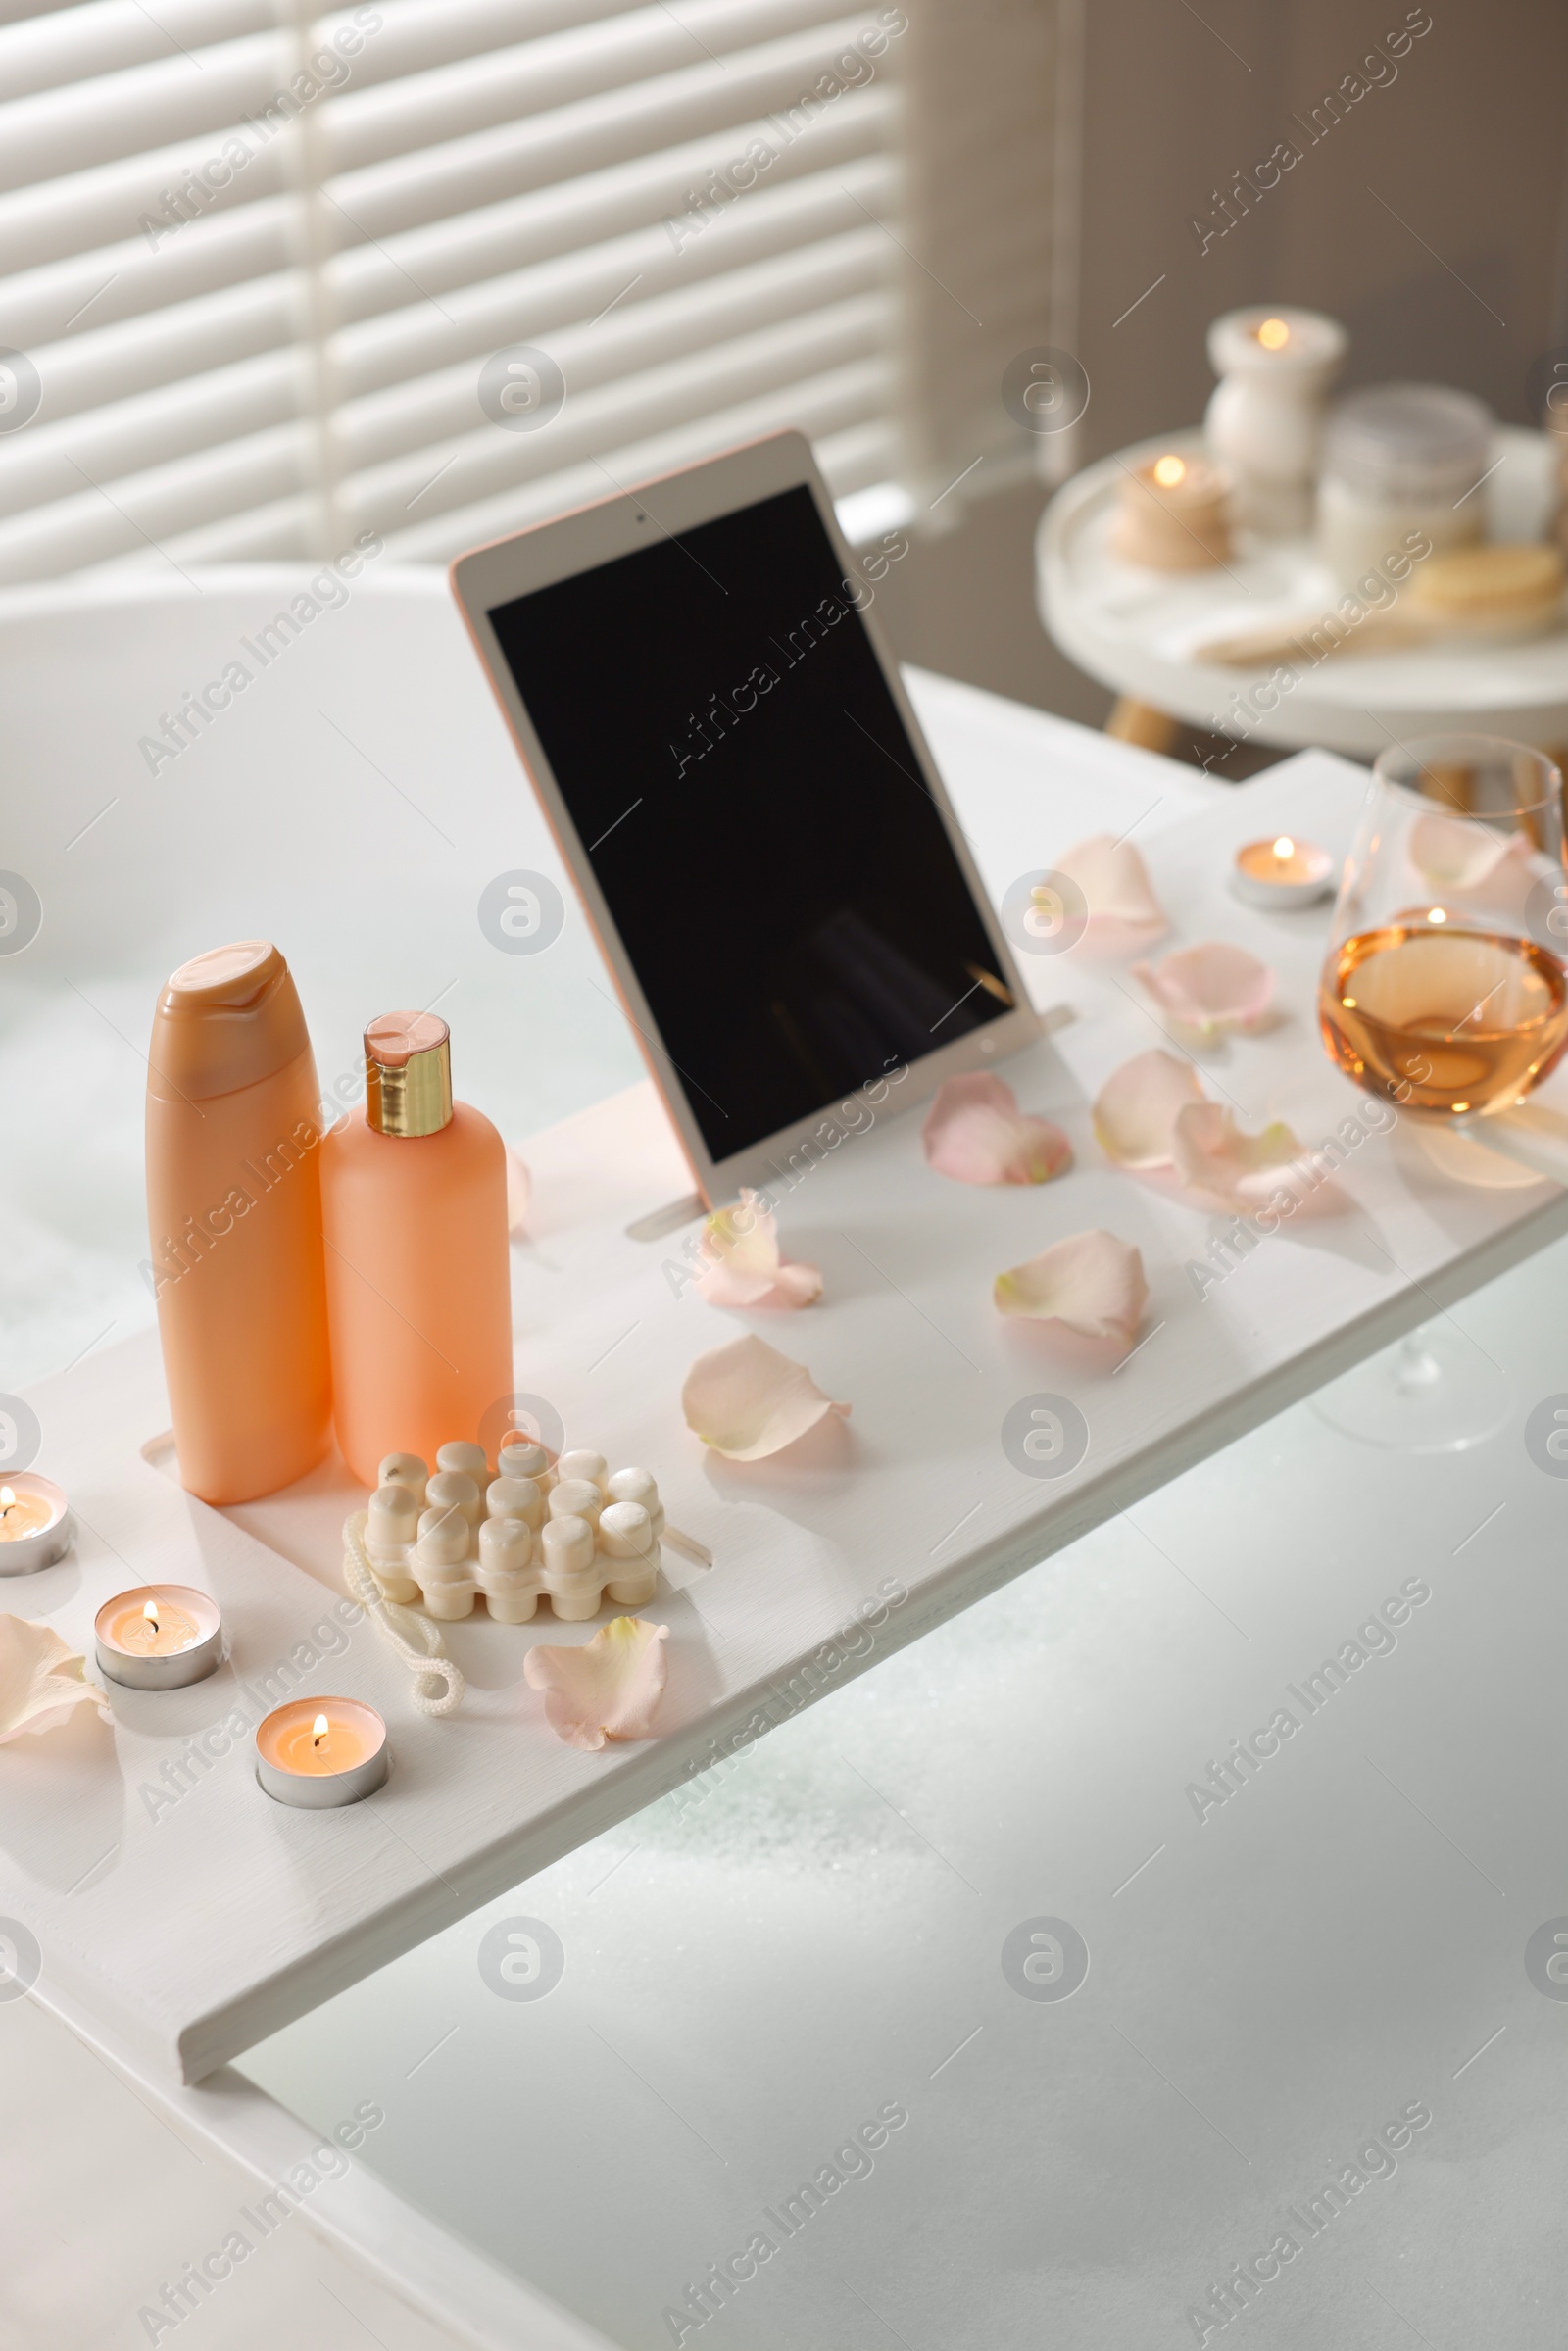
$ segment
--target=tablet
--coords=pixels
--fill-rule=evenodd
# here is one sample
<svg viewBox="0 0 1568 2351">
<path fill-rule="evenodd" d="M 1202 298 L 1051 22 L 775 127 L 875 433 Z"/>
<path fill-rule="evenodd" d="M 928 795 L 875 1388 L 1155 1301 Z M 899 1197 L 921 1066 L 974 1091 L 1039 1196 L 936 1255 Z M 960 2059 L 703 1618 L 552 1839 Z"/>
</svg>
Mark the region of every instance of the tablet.
<svg viewBox="0 0 1568 2351">
<path fill-rule="evenodd" d="M 848 550 L 805 438 L 789 431 L 470 552 L 451 567 L 454 591 L 705 1200 L 711 1206 L 786 1173 L 801 1157 L 928 1095 L 943 1076 L 982 1066 L 1038 1034 L 1036 1018 L 876 621 L 876 561 Z"/>
</svg>

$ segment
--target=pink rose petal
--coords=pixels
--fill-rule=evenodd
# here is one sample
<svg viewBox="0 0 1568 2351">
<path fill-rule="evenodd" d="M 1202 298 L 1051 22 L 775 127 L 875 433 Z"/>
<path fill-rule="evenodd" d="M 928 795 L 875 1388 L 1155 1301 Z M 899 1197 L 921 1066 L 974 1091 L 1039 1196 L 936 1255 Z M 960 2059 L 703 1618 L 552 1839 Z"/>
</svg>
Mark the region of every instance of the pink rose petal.
<svg viewBox="0 0 1568 2351">
<path fill-rule="evenodd" d="M 1423 880 L 1440 892 L 1446 890 L 1470 891 L 1486 882 L 1499 862 L 1517 845 L 1529 851 L 1521 836 L 1495 832 L 1486 825 L 1461 818 L 1434 814 L 1419 817 L 1411 827 L 1409 842 L 1410 859 Z"/>
<path fill-rule="evenodd" d="M 588 1751 L 601 1750 L 608 1740 L 638 1740 L 652 1736 L 653 1720 L 665 1687 L 668 1627 L 622 1615 L 603 1627 L 581 1646 L 533 1645 L 524 1658 L 524 1677 L 530 1686 L 545 1692 L 545 1713 L 551 1728 L 564 1742 Z"/>
<path fill-rule="evenodd" d="M 1096 1135 L 1106 1154 L 1119 1165 L 1137 1170 L 1168 1165 L 1172 1156 L 1172 1134 L 1177 1114 L 1188 1105 L 1204 1100 L 1200 1081 L 1190 1063 L 1158 1049 L 1135 1056 L 1115 1071 L 1099 1094 L 1092 1114 Z"/>
<path fill-rule="evenodd" d="M 850 1405 L 832 1401 L 816 1386 L 806 1368 L 751 1334 L 700 1356 L 690 1369 L 681 1396 L 686 1423 L 710 1449 L 741 1462 L 765 1458 L 798 1440 L 831 1411 L 848 1417 Z"/>
<path fill-rule="evenodd" d="M 802 1261 L 781 1261 L 773 1290 L 760 1303 L 789 1308 L 800 1308 L 815 1302 L 822 1294 L 823 1278 L 817 1266 Z"/>
<path fill-rule="evenodd" d="M 84 1661 L 49 1624 L 0 1614 L 0 1744 L 24 1735 L 47 1732 L 65 1722 L 76 1706 L 88 1701 L 107 1714 L 101 1691 L 83 1680 Z"/>
<path fill-rule="evenodd" d="M 509 1236 L 517 1237 L 525 1233 L 531 1198 L 531 1174 L 527 1166 L 514 1146 L 507 1145 L 505 1151 L 507 1185 L 507 1211 Z"/>
<path fill-rule="evenodd" d="M 1224 942 L 1209 942 L 1166 955 L 1157 965 L 1136 964 L 1133 971 L 1172 1021 L 1206 1041 L 1224 1030 L 1252 1028 L 1260 1020 L 1274 994 L 1273 970 L 1243 948 Z"/>
<path fill-rule="evenodd" d="M 1000 1313 L 1057 1321 L 1093 1339 L 1112 1339 L 1129 1346 L 1135 1334 L 1149 1296 L 1140 1250 L 1102 1229 L 1093 1229 L 1064 1239 L 1031 1260 L 997 1277 L 993 1293 Z"/>
<path fill-rule="evenodd" d="M 1469 900 L 1473 906 L 1517 918 L 1524 910 L 1537 878 L 1530 839 L 1523 832 L 1501 835 L 1481 823 L 1458 817 L 1434 815 L 1418 818 L 1411 828 L 1409 846 L 1411 862 L 1422 884 L 1439 903 Z"/>
<path fill-rule="evenodd" d="M 1183 1185 L 1201 1198 L 1227 1208 L 1251 1206 L 1268 1198 L 1281 1171 L 1303 1155 L 1303 1148 L 1284 1122 L 1274 1122 L 1254 1136 L 1238 1127 L 1232 1111 L 1220 1104 L 1202 1101 L 1183 1108 L 1175 1119 L 1172 1157 Z"/>
<path fill-rule="evenodd" d="M 1052 1123 L 1019 1111 L 1013 1090 L 994 1074 L 978 1073 L 950 1078 L 941 1085 L 924 1125 L 922 1138 L 927 1161 L 938 1173 L 970 1184 L 1036 1184 L 1049 1181 L 1071 1163 L 1071 1147 L 1065 1135 Z"/>
<path fill-rule="evenodd" d="M 1167 917 L 1154 895 L 1141 856 L 1131 842 L 1101 834 L 1074 845 L 1055 861 L 1055 870 L 1075 881 L 1087 904 L 1090 930 L 1112 925 L 1156 937 L 1168 927 Z"/>
<path fill-rule="evenodd" d="M 822 1294 L 822 1276 L 814 1265 L 780 1260 L 775 1218 L 755 1192 L 743 1189 L 738 1205 L 710 1214 L 703 1231 L 703 1271 L 695 1284 L 701 1296 L 714 1306 L 797 1308 L 810 1304 Z"/>
</svg>

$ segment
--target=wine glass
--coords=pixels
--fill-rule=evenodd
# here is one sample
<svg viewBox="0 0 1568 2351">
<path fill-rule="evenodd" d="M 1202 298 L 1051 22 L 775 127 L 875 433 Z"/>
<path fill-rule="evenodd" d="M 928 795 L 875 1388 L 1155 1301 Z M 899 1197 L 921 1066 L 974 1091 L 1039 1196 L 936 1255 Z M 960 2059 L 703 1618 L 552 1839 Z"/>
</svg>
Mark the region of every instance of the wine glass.
<svg viewBox="0 0 1568 2351">
<path fill-rule="evenodd" d="M 1389 1101 L 1421 1127 L 1470 1134 L 1519 1102 L 1555 1068 L 1568 1045 L 1568 868 L 1564 864 L 1561 775 L 1539 749 L 1485 735 L 1444 734 L 1394 746 L 1379 757 L 1340 889 L 1319 994 L 1320 1028 L 1330 1057 L 1365 1090 Z M 1332 1424 L 1365 1441 L 1419 1450 L 1457 1450 L 1494 1433 L 1507 1418 L 1510 1399 L 1504 1375 L 1450 1320 L 1429 1324 L 1320 1393 L 1317 1408 Z"/>
</svg>

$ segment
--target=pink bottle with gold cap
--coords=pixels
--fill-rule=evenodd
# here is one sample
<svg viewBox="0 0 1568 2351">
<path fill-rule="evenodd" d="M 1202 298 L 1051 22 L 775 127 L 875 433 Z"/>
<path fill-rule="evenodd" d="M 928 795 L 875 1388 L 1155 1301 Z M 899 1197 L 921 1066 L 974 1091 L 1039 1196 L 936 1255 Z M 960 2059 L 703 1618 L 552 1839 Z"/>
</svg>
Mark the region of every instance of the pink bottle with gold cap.
<svg viewBox="0 0 1568 2351">
<path fill-rule="evenodd" d="M 339 1447 L 360 1484 L 374 1488 L 380 1461 L 391 1451 L 412 1451 L 432 1466 L 441 1444 L 477 1440 L 481 1424 L 511 1401 L 513 1367 L 505 1149 L 496 1128 L 480 1112 L 452 1099 L 448 1025 L 432 1013 L 394 1012 L 366 1029 L 367 1100 L 328 1132 L 321 1156 L 327 1288 Z"/>
<path fill-rule="evenodd" d="M 330 1443 L 331 1393 L 320 1210 L 318 1096 L 314 1058 L 294 983 L 281 954 L 266 941 L 242 941 L 198 956 L 175 971 L 159 1000 L 149 1057 L 146 1161 L 152 1273 L 181 1482 L 212 1504 L 243 1502 L 292 1482 L 320 1460 Z"/>
</svg>

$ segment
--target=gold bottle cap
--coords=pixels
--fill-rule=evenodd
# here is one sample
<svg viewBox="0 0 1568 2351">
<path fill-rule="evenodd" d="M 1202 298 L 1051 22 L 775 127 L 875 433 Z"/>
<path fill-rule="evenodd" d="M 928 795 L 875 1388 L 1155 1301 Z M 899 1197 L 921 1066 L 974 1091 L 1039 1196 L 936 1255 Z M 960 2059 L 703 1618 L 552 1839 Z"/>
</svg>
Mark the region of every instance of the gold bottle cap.
<svg viewBox="0 0 1568 2351">
<path fill-rule="evenodd" d="M 393 1137 L 417 1138 L 438 1132 L 450 1122 L 453 1112 L 450 1067 L 450 1032 L 444 1020 L 428 1012 L 395 1011 L 378 1017 L 367 1027 L 364 1038 L 367 1069 L 367 1121 L 372 1131 Z"/>
</svg>

